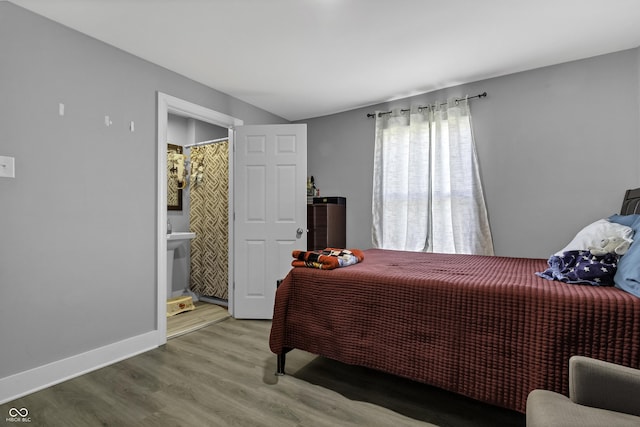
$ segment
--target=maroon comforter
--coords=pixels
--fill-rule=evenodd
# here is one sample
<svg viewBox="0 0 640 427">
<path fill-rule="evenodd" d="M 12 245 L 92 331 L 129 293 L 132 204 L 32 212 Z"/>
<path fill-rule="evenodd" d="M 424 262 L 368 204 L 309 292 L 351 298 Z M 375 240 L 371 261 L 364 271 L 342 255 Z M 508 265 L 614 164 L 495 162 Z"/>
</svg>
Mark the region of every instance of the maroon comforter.
<svg viewBox="0 0 640 427">
<path fill-rule="evenodd" d="M 336 270 L 294 268 L 281 284 L 277 292 L 270 340 L 270 349 L 278 355 L 291 349 L 300 349 L 346 363 L 364 366 L 420 381 L 488 403 L 524 412 L 527 394 L 536 387 L 568 394 L 568 358 L 576 353 L 640 369 L 640 299 L 616 288 L 566 284 L 538 278 L 534 273 L 547 267 L 545 260 L 515 258 L 415 253 L 372 249 L 365 252 L 364 263 Z"/>
</svg>

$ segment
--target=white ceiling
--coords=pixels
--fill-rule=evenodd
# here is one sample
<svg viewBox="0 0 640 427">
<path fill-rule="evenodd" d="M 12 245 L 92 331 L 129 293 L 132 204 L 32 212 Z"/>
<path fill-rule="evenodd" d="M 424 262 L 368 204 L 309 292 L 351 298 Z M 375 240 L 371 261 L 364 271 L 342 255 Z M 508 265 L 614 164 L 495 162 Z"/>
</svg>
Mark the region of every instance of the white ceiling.
<svg viewBox="0 0 640 427">
<path fill-rule="evenodd" d="M 290 120 L 297 120 L 344 111 L 464 83 L 640 46 L 640 0 L 254 0 L 11 0 L 16 4 L 154 63 Z"/>
</svg>

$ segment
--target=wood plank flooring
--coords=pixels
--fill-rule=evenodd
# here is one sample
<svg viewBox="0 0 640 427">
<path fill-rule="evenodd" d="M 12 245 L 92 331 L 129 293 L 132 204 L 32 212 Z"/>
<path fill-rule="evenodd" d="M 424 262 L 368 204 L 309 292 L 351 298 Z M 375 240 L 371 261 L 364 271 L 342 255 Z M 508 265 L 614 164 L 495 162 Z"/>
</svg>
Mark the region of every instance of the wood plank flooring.
<svg viewBox="0 0 640 427">
<path fill-rule="evenodd" d="M 183 312 L 167 318 L 167 338 L 169 339 L 195 331 L 202 328 L 222 321 L 230 317 L 227 308 L 214 304 L 199 302 L 194 302 L 196 309 L 191 311 Z"/>
<path fill-rule="evenodd" d="M 0 420 L 8 416 L 9 408 L 28 408 L 31 426 L 119 426 L 311 426 L 327 427 L 344 426 L 439 426 L 444 427 L 525 426 L 524 415 L 486 405 L 422 384 L 363 368 L 349 366 L 294 349 L 287 357 L 287 376 L 274 377 L 276 359 L 267 346 L 271 322 L 230 319 L 172 339 L 164 346 L 0 406 Z"/>
</svg>

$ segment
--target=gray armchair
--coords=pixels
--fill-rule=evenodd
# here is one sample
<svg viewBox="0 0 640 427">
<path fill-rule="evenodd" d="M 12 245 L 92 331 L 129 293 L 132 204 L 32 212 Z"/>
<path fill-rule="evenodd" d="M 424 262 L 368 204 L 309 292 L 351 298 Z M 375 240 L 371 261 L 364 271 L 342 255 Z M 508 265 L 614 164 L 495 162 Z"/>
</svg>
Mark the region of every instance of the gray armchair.
<svg viewBox="0 0 640 427">
<path fill-rule="evenodd" d="M 569 362 L 569 398 L 561 394 L 545 390 L 533 390 L 528 396 L 526 408 L 526 427 L 549 427 L 553 426 L 572 427 L 640 426 L 640 370 L 630 368 L 582 356 L 572 356 Z"/>
</svg>

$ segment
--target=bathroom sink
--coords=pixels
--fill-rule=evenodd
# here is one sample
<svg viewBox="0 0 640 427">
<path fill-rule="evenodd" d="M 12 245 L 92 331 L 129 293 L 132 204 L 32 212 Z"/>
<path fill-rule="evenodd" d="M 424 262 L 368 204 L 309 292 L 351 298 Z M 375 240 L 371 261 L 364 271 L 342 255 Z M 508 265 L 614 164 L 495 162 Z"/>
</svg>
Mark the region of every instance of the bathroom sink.
<svg viewBox="0 0 640 427">
<path fill-rule="evenodd" d="M 178 247 L 196 237 L 196 233 L 192 232 L 173 232 L 167 235 L 167 299 L 172 298 L 173 288 L 173 267 L 175 251 Z"/>
<path fill-rule="evenodd" d="M 173 250 L 175 249 L 187 241 L 192 239 L 196 237 L 196 234 L 193 232 L 172 232 L 171 234 L 167 234 L 167 250 Z"/>
</svg>

